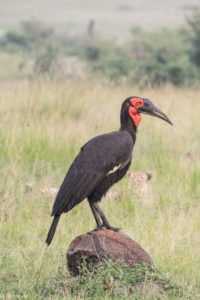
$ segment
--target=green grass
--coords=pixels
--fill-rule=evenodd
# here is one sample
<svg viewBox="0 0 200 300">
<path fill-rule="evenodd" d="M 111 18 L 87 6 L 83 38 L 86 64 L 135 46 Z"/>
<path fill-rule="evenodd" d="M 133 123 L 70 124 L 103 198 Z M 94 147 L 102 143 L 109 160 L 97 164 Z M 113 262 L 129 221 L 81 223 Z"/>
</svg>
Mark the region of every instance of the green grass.
<svg viewBox="0 0 200 300">
<path fill-rule="evenodd" d="M 69 81 L 64 83 L 44 82 L 8 82 L 0 83 L 0 177 L 0 297 L 10 295 L 15 299 L 25 296 L 29 299 L 40 299 L 49 298 L 60 299 L 83 298 L 85 294 L 72 295 L 69 287 L 72 280 L 66 270 L 66 252 L 71 241 L 77 236 L 94 228 L 94 222 L 86 200 L 61 218 L 51 246 L 46 250 L 44 243 L 51 221 L 50 214 L 54 198 L 43 194 L 39 191 L 45 187 L 59 187 L 67 170 L 84 142 L 95 135 L 119 129 L 119 112 L 122 101 L 126 96 L 135 95 L 148 97 L 174 121 L 174 128 L 161 120 L 143 115 L 136 142 L 131 170 L 153 171 L 152 188 L 148 203 L 139 198 L 133 204 L 130 199 L 130 192 L 127 188 L 128 182 L 127 177 L 113 188 L 125 192 L 122 200 L 104 200 L 101 205 L 112 225 L 123 228 L 123 232 L 141 244 L 151 256 L 156 266 L 163 274 L 167 274 L 172 282 L 177 284 L 183 291 L 182 299 L 200 299 L 200 237 L 199 233 L 200 227 L 199 211 L 200 207 L 200 125 L 199 116 L 200 106 L 199 97 L 200 89 L 176 89 L 170 86 L 160 89 L 149 89 L 141 90 L 124 86 L 116 86 L 105 83 Z M 153 299 L 151 286 L 136 299 Z M 179 295 L 164 293 L 166 299 L 180 299 Z M 32 191 L 26 191 L 26 183 L 33 183 Z M 108 300 L 113 295 L 105 294 Z"/>
<path fill-rule="evenodd" d="M 136 265 L 134 269 L 132 269 L 126 265 L 120 265 L 119 261 L 113 262 L 108 260 L 94 268 L 92 265 L 91 271 L 83 265 L 81 270 L 81 274 L 74 278 L 69 278 L 69 285 L 72 295 L 79 296 L 79 298 L 98 299 L 108 299 L 112 298 L 117 299 L 126 299 L 130 297 L 136 299 L 140 299 L 145 297 L 145 299 L 160 299 L 160 296 L 165 293 L 170 297 L 183 295 L 183 290 L 171 281 L 167 277 L 154 267 L 147 266 L 143 264 Z"/>
</svg>

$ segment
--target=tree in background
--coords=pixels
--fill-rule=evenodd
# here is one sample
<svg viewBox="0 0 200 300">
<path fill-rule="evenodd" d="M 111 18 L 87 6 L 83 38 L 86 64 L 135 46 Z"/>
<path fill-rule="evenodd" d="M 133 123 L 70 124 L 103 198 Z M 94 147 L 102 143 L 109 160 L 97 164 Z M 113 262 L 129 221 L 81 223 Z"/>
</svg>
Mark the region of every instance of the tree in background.
<svg viewBox="0 0 200 300">
<path fill-rule="evenodd" d="M 193 16 L 188 17 L 187 19 L 187 23 L 189 26 L 189 39 L 191 43 L 192 47 L 191 48 L 190 55 L 191 61 L 195 63 L 197 67 L 199 67 L 200 69 L 200 9 L 196 9 L 192 15 Z"/>
<path fill-rule="evenodd" d="M 33 72 L 35 78 L 36 77 L 40 75 L 47 74 L 51 76 L 52 78 L 57 73 L 58 61 L 58 56 L 57 49 L 55 48 L 50 45 L 45 48 L 43 53 L 39 53 L 35 60 Z"/>
</svg>

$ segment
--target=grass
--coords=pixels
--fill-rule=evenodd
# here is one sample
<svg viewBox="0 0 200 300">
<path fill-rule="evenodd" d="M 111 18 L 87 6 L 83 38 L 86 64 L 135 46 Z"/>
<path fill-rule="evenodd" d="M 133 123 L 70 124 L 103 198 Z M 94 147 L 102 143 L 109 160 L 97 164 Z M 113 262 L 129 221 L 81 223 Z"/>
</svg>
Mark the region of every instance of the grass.
<svg viewBox="0 0 200 300">
<path fill-rule="evenodd" d="M 0 63 L 1 67 L 0 72 L 0 76 L 1 80 L 9 80 L 22 79 L 30 77 L 32 73 L 33 67 L 33 62 L 30 60 L 26 60 L 26 63 L 22 63 L 24 62 L 24 58 L 22 54 L 19 54 L 9 53 L 1 51 L 0 54 Z"/>
<path fill-rule="evenodd" d="M 39 192 L 43 187 L 58 187 L 71 163 L 83 143 L 95 135 L 119 129 L 119 113 L 122 100 L 129 95 L 137 95 L 149 98 L 173 120 L 174 128 L 160 120 L 143 115 L 136 142 L 131 170 L 153 171 L 152 188 L 149 197 L 149 203 L 139 198 L 132 203 L 127 189 L 128 183 L 127 177 L 113 188 L 125 192 L 122 200 L 102 201 L 101 205 L 111 223 L 115 226 L 123 228 L 123 232 L 141 244 L 153 259 L 154 263 L 161 273 L 166 275 L 183 290 L 182 299 L 199 299 L 200 293 L 200 237 L 199 233 L 200 227 L 199 211 L 200 207 L 200 127 L 199 114 L 200 108 L 199 89 L 179 89 L 169 86 L 159 89 L 149 88 L 142 90 L 125 86 L 116 86 L 106 83 L 69 81 L 64 83 L 44 82 L 0 82 L 0 175 L 0 297 L 39 299 L 49 298 L 60 299 L 76 299 L 87 298 L 87 293 L 73 294 L 70 289 L 71 279 L 66 270 L 66 251 L 71 241 L 77 236 L 94 228 L 94 222 L 86 200 L 61 218 L 51 246 L 46 250 L 44 243 L 51 221 L 50 215 L 54 198 Z M 153 299 L 153 288 L 147 286 L 136 299 Z M 180 299 L 180 295 L 163 292 L 164 299 Z M 106 293 L 96 297 L 107 299 L 114 297 L 112 294 Z M 26 183 L 32 183 L 32 190 L 26 190 Z"/>
<path fill-rule="evenodd" d="M 162 274 L 155 267 L 148 267 L 144 264 L 136 265 L 134 269 L 132 269 L 125 265 L 121 266 L 118 261 L 114 262 L 108 260 L 104 263 L 98 266 L 97 269 L 92 266 L 92 271 L 88 271 L 88 269 L 83 267 L 80 276 L 73 278 L 69 278 L 69 285 L 72 295 L 79 295 L 79 298 L 98 299 L 107 299 L 111 298 L 120 299 L 126 299 L 130 296 L 133 298 L 138 299 L 146 297 L 155 299 L 155 298 L 159 299 L 162 294 L 167 291 L 168 295 L 177 295 L 182 296 L 182 290 L 175 284 L 171 282 L 167 276 Z"/>
</svg>

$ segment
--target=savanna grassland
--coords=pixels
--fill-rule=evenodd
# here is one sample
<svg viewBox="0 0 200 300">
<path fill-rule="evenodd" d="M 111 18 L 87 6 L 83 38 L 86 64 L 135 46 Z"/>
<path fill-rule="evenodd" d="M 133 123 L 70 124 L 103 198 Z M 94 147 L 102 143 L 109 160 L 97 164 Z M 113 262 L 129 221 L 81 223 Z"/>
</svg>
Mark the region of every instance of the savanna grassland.
<svg viewBox="0 0 200 300">
<path fill-rule="evenodd" d="M 154 89 L 150 88 L 142 89 L 92 81 L 60 82 L 0 82 L 0 174 L 0 298 L 26 299 L 41 299 L 48 298 L 61 299 L 84 299 L 87 286 L 83 286 L 76 295 L 70 288 L 70 278 L 66 268 L 66 251 L 71 241 L 77 236 L 94 228 L 94 221 L 86 200 L 61 218 L 51 246 L 47 250 L 44 243 L 51 221 L 50 215 L 54 197 L 40 193 L 44 187 L 59 187 L 67 170 L 83 143 L 95 135 L 119 129 L 119 114 L 121 103 L 127 96 L 134 95 L 147 97 L 166 113 L 174 123 L 173 128 L 161 120 L 144 115 L 138 132 L 131 170 L 153 171 L 152 186 L 147 203 L 138 196 L 132 204 L 127 177 L 114 187 L 114 191 L 124 191 L 124 196 L 119 200 L 110 199 L 102 201 L 102 207 L 112 224 L 120 228 L 127 234 L 142 245 L 152 257 L 156 266 L 183 290 L 181 295 L 157 294 L 149 288 L 144 290 L 137 299 L 199 299 L 200 295 L 200 220 L 199 216 L 200 206 L 200 90 L 193 88 L 177 88 L 170 86 Z M 112 295 L 110 286 L 104 293 L 103 289 L 95 299 L 110 299 Z M 31 184 L 32 188 L 27 189 L 27 184 Z"/>
</svg>

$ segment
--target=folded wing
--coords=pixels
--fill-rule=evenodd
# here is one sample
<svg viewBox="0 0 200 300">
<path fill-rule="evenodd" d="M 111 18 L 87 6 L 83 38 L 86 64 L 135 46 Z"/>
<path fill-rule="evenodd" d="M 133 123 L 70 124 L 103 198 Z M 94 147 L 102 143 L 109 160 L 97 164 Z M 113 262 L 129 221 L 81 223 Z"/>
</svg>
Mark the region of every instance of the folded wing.
<svg viewBox="0 0 200 300">
<path fill-rule="evenodd" d="M 70 210 L 93 192 L 98 185 L 109 173 L 118 168 L 119 165 L 125 166 L 128 163 L 132 153 L 133 143 L 129 134 L 120 132 L 115 132 L 109 134 L 98 136 L 89 141 L 86 145 L 83 146 L 68 171 L 65 177 L 55 200 L 52 212 L 52 216 L 59 215 L 63 212 L 66 212 Z"/>
</svg>

